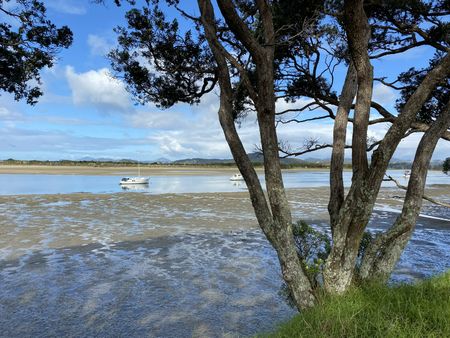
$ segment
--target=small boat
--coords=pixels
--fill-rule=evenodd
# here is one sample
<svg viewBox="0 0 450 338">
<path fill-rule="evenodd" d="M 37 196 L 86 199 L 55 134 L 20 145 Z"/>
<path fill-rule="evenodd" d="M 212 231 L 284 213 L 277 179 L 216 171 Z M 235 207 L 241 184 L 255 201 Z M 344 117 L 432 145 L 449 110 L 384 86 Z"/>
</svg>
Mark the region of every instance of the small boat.
<svg viewBox="0 0 450 338">
<path fill-rule="evenodd" d="M 120 180 L 119 184 L 122 185 L 129 185 L 144 184 L 148 184 L 149 182 L 149 178 L 147 177 L 141 177 L 140 174 L 140 165 L 138 161 L 138 176 L 136 177 L 124 177 Z"/>
<path fill-rule="evenodd" d="M 409 178 L 411 173 L 409 170 L 405 170 L 407 171 L 404 171 L 404 176 L 405 178 Z"/>
<path fill-rule="evenodd" d="M 242 175 L 240 174 L 234 174 L 231 178 L 230 176 L 230 181 L 243 181 L 244 179 Z"/>
<path fill-rule="evenodd" d="M 148 184 L 149 182 L 149 178 L 147 177 L 125 177 L 121 179 L 119 184 L 122 185 L 127 185 L 144 184 Z"/>
</svg>

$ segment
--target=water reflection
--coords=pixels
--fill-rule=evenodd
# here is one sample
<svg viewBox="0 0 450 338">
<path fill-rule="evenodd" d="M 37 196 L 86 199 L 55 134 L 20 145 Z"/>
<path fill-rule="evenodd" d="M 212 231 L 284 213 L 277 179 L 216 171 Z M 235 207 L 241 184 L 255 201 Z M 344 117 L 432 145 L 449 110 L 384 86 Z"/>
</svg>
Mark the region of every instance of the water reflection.
<svg viewBox="0 0 450 338">
<path fill-rule="evenodd" d="M 149 184 L 147 183 L 143 184 L 131 184 L 121 185 L 122 190 L 127 191 L 148 191 L 149 189 Z"/>
<path fill-rule="evenodd" d="M 247 190 L 247 186 L 245 182 L 246 181 L 230 181 L 233 186 L 240 189 L 241 190 Z"/>
<path fill-rule="evenodd" d="M 111 193 L 123 191 L 137 191 L 148 192 L 153 194 L 182 193 L 225 192 L 231 192 L 240 191 L 246 188 L 244 181 L 237 181 L 230 183 L 229 174 L 217 175 L 167 175 L 154 176 L 150 178 L 151 188 L 139 189 L 122 189 L 117 183 L 121 177 L 117 176 L 62 175 L 42 175 L 0 174 L 0 195 L 39 194 L 58 194 L 82 192 L 101 193 Z M 329 172 L 325 170 L 319 171 L 308 171 L 298 170 L 283 173 L 284 187 L 289 188 L 301 188 L 324 187 L 329 186 Z M 427 185 L 434 184 L 450 184 L 450 177 L 438 171 L 429 171 L 427 178 Z M 402 170 L 389 170 L 388 174 L 406 186 L 408 179 L 404 177 Z M 351 172 L 347 171 L 343 175 L 345 187 L 351 185 Z M 394 182 L 384 182 L 383 187 L 395 187 Z M 259 177 L 264 188 L 265 186 L 264 175 L 260 174 Z"/>
</svg>

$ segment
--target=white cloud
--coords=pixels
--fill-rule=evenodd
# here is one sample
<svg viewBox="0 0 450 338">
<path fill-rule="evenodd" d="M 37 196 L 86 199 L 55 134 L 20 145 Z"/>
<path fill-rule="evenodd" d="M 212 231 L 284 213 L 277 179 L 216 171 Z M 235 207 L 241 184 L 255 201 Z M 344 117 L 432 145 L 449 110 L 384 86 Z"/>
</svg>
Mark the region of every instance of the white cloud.
<svg viewBox="0 0 450 338">
<path fill-rule="evenodd" d="M 190 124 L 185 114 L 179 112 L 167 111 L 159 111 L 155 109 L 154 111 L 139 111 L 134 114 L 130 116 L 129 121 L 132 127 L 138 128 L 157 129 L 174 130 L 172 129 L 181 130 L 187 128 Z"/>
<path fill-rule="evenodd" d="M 89 33 L 87 42 L 91 50 L 90 50 L 92 55 L 96 55 L 103 56 L 107 55 L 110 50 L 112 49 L 113 45 L 109 43 L 106 39 L 100 36 L 92 34 L 90 34 Z"/>
<path fill-rule="evenodd" d="M 376 102 L 380 103 L 381 105 L 385 105 L 389 107 L 393 107 L 395 106 L 395 102 L 398 96 L 395 90 L 381 83 L 377 83 L 374 85 L 373 92 L 373 100 Z"/>
<path fill-rule="evenodd" d="M 196 153 L 195 149 L 186 147 L 181 144 L 179 139 L 178 139 L 172 135 L 164 134 L 166 135 L 157 135 L 152 139 L 157 142 L 160 146 L 160 150 L 165 154 L 171 156 L 186 156 L 191 155 Z"/>
<path fill-rule="evenodd" d="M 283 99 L 278 99 L 276 102 L 276 108 L 277 112 L 280 112 L 285 111 L 291 109 L 300 109 L 313 100 L 305 98 L 301 98 L 297 100 L 295 101 L 297 102 L 287 102 Z M 293 113 L 288 113 L 290 116 L 299 114 L 301 112 L 291 112 Z M 304 114 L 310 111 L 307 109 L 303 112 L 300 114 Z"/>
<path fill-rule="evenodd" d="M 173 159 L 177 159 L 191 157 L 230 158 L 231 156 L 221 128 L 219 122 L 217 113 L 219 106 L 219 99 L 215 93 L 209 93 L 204 97 L 199 105 L 190 106 L 185 104 L 180 104 L 171 109 L 160 111 L 154 110 L 146 112 L 138 112 L 130 117 L 130 123 L 135 126 L 143 126 L 149 128 L 154 129 L 148 139 L 150 143 L 158 148 L 162 156 Z M 251 135 L 256 135 L 253 131 Z M 246 135 L 242 138 L 246 139 Z"/>
<path fill-rule="evenodd" d="M 84 6 L 80 5 L 79 1 L 75 2 L 71 0 L 48 0 L 44 3 L 47 7 L 52 9 L 61 13 L 67 14 L 80 15 L 86 14 L 86 9 Z"/>
<path fill-rule="evenodd" d="M 22 114 L 15 111 L 13 111 L 5 107 L 0 106 L 0 121 L 16 121 L 22 119 L 23 115 Z"/>
<path fill-rule="evenodd" d="M 130 110 L 130 103 L 129 96 L 125 89 L 125 85 L 121 81 L 114 79 L 106 68 L 104 68 L 97 70 L 93 70 L 83 73 L 76 73 L 73 67 L 68 66 L 66 69 L 66 77 L 72 92 L 72 99 L 74 104 L 79 105 L 93 105 L 101 111 L 108 111 L 115 110 L 126 111 Z"/>
<path fill-rule="evenodd" d="M 0 132 L 6 140 L 3 145 L 2 152 L 2 158 L 12 157 L 14 158 L 47 159 L 77 158 L 88 155 L 94 157 L 107 157 L 118 158 L 135 157 L 138 153 L 137 149 L 145 149 L 147 154 L 150 151 L 148 141 L 144 138 L 129 137 L 123 138 L 101 136 L 101 126 L 99 126 L 97 136 L 78 135 L 72 131 L 58 130 L 25 129 L 14 126 L 0 127 Z"/>
<path fill-rule="evenodd" d="M 134 126 L 156 129 L 149 138 L 150 142 L 158 147 L 164 157 L 175 159 L 191 157 L 230 158 L 231 154 L 218 120 L 219 99 L 216 93 L 211 93 L 203 98 L 200 105 L 191 107 L 191 115 L 185 113 L 170 111 L 139 112 L 131 116 L 130 123 Z M 333 127 L 331 123 L 320 122 L 314 123 L 280 125 L 278 131 L 280 139 L 287 140 L 295 147 L 301 147 L 306 138 L 319 138 L 320 142 L 331 142 Z M 247 152 L 253 152 L 260 143 L 260 138 L 255 115 L 251 113 L 241 124 L 238 128 L 238 132 Z M 302 100 L 295 103 L 277 102 L 277 111 L 300 107 L 310 101 Z M 309 155 L 320 157 L 327 156 L 327 151 Z M 321 112 L 316 112 L 305 115 L 309 117 L 316 115 Z M 182 105 L 175 107 L 179 110 Z"/>
<path fill-rule="evenodd" d="M 163 156 L 176 159 L 192 157 L 223 158 L 230 158 L 231 156 L 222 131 L 217 128 L 212 128 L 206 129 L 199 126 L 197 128 L 189 130 L 172 131 L 158 132 L 148 138 L 150 142 L 158 147 Z"/>
</svg>

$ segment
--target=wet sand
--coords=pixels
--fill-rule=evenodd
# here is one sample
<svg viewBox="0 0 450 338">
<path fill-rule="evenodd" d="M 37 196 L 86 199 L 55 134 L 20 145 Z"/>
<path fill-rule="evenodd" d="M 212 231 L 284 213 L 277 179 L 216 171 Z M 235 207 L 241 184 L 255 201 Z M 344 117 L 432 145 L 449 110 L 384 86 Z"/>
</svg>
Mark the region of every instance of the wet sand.
<svg viewBox="0 0 450 338">
<path fill-rule="evenodd" d="M 159 195 L 128 192 L 130 193 L 97 194 L 85 193 L 63 194 L 0 196 L 0 259 L 16 258 L 29 251 L 87 245 L 91 243 L 103 244 L 167 236 L 216 231 L 228 232 L 259 229 L 250 201 L 248 192 L 164 194 Z M 324 188 L 288 189 L 287 192 L 294 220 L 302 219 L 327 228 L 328 220 L 327 208 L 329 189 Z M 401 210 L 404 191 L 393 188 L 381 189 L 375 208 L 378 213 L 383 212 L 395 214 Z M 425 200 L 422 214 L 427 214 L 429 226 L 440 227 L 450 230 L 450 222 L 441 219 L 450 218 L 450 212 L 445 208 L 435 206 Z M 427 194 L 443 201 L 450 201 L 450 190 L 448 186 L 432 186 L 427 190 Z M 437 220 L 432 219 L 438 214 Z"/>
<path fill-rule="evenodd" d="M 37 336 L 221 337 L 245 336 L 272 329 L 277 323 L 290 317 L 294 312 L 278 293 L 282 282 L 275 252 L 259 230 L 247 192 L 231 193 L 170 194 L 154 195 L 141 193 L 28 195 L 0 196 L 0 329 L 3 335 L 10 337 Z M 450 268 L 450 222 L 442 219 L 450 217 L 446 211 L 424 203 L 424 216 L 419 219 L 416 232 L 396 271 L 395 278 L 402 280 L 421 278 Z M 321 229 L 328 230 L 327 200 L 329 192 L 327 188 L 288 189 L 294 220 L 303 219 Z M 400 209 L 403 191 L 392 188 L 382 189 L 370 228 L 376 231 L 391 225 Z M 428 194 L 449 201 L 450 197 L 448 186 L 433 186 L 428 189 Z"/>
</svg>

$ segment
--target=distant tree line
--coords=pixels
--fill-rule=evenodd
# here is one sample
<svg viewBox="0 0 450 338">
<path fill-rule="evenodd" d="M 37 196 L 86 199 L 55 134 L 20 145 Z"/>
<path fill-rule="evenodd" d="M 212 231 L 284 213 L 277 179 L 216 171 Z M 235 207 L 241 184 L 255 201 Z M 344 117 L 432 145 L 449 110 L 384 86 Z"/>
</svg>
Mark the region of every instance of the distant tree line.
<svg viewBox="0 0 450 338">
<path fill-rule="evenodd" d="M 442 167 L 442 171 L 447 175 L 450 170 L 450 157 L 446 158 L 444 162 Z"/>
<path fill-rule="evenodd" d="M 55 161 L 49 160 L 19 160 L 10 158 L 5 160 L 0 160 L 0 164 L 5 165 L 34 165 L 57 166 L 81 166 L 104 167 L 117 167 L 128 166 L 132 167 L 138 165 L 138 161 L 132 160 L 104 161 L 82 160 L 59 160 Z M 154 161 L 156 162 L 139 162 L 139 165 L 144 167 L 153 166 L 188 166 L 211 167 L 235 167 L 236 165 L 233 161 L 217 163 L 208 162 L 204 162 L 200 163 L 188 162 L 181 162 L 165 163 Z M 328 163 L 304 162 L 301 163 L 291 163 L 282 165 L 282 169 L 301 168 L 329 168 Z M 262 167 L 264 163 L 255 161 L 252 165 Z"/>
</svg>

